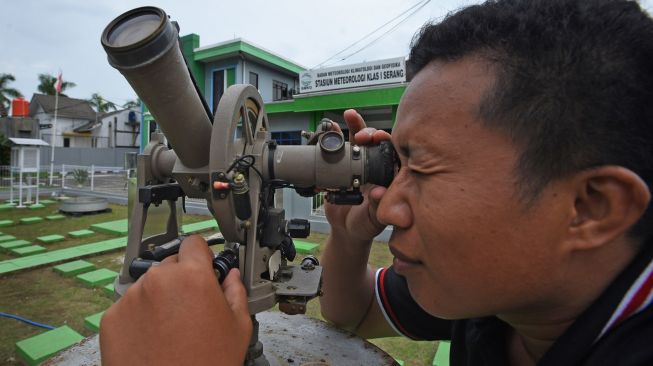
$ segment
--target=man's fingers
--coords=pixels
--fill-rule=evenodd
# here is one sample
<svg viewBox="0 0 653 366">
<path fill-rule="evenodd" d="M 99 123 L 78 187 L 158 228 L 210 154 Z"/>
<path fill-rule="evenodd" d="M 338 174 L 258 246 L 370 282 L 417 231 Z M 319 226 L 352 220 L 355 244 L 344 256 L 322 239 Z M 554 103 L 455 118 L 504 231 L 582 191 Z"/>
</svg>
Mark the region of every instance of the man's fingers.
<svg viewBox="0 0 653 366">
<path fill-rule="evenodd" d="M 228 274 L 222 284 L 222 286 L 226 300 L 233 312 L 238 316 L 243 316 L 249 318 L 249 314 L 246 290 L 240 278 L 240 273 L 238 269 L 234 268 Z"/>
<path fill-rule="evenodd" d="M 352 109 L 347 109 L 343 114 L 346 123 L 349 128 L 349 141 L 354 141 L 354 135 L 361 130 L 366 127 L 364 120 L 360 114 L 356 110 Z"/>
<path fill-rule="evenodd" d="M 213 258 L 212 253 L 206 241 L 200 235 L 193 235 L 184 239 L 181 244 L 178 256 L 178 262 L 195 262 L 200 265 L 209 265 L 210 267 Z"/>
<path fill-rule="evenodd" d="M 168 263 L 177 263 L 178 261 L 178 254 L 174 254 L 176 255 L 172 255 L 165 258 L 161 261 L 161 264 Z"/>
<path fill-rule="evenodd" d="M 386 191 L 387 190 L 385 187 L 379 186 L 375 186 L 369 191 L 368 196 L 370 200 L 370 204 L 375 208 L 377 207 L 383 195 Z"/>
<path fill-rule="evenodd" d="M 373 134 L 372 135 L 372 144 L 374 144 L 374 145 L 378 144 L 382 141 L 386 141 L 391 140 L 391 135 L 387 132 L 383 130 L 375 130 Z"/>
</svg>

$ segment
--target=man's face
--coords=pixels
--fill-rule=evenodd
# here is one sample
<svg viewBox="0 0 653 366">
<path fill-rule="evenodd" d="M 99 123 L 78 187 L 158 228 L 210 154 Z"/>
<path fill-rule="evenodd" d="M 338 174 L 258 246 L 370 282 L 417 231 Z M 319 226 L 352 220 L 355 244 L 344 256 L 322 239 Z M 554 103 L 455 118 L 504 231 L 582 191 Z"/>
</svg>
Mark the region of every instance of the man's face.
<svg viewBox="0 0 653 366">
<path fill-rule="evenodd" d="M 378 217 L 382 222 L 395 226 L 389 247 L 395 256 L 395 270 L 406 277 L 412 295 L 421 306 L 431 314 L 447 318 L 458 318 L 547 309 L 556 295 L 565 258 L 561 243 L 572 214 L 568 206 L 570 192 L 562 182 L 549 184 L 532 207 L 526 207 L 518 195 L 514 167 L 519 153 L 506 135 L 484 126 L 479 116 L 479 108 L 483 96 L 494 81 L 494 71 L 487 63 L 474 58 L 467 58 L 454 62 L 429 64 L 413 79 L 400 104 L 392 139 L 401 159 L 401 169 L 380 202 Z"/>
</svg>

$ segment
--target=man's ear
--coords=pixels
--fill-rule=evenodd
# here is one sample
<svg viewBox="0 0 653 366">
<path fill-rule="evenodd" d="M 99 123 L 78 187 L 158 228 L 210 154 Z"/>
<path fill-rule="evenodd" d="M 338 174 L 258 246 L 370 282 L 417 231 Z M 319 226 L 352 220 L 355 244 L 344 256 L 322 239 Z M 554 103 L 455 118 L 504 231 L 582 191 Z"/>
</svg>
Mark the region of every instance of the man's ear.
<svg viewBox="0 0 653 366">
<path fill-rule="evenodd" d="M 572 220 L 569 227 L 570 231 L 569 243 L 574 250 L 594 249 L 608 243 L 624 234 L 636 223 L 646 210 L 651 198 L 650 192 L 645 182 L 636 174 L 630 170 L 619 166 L 604 166 L 584 171 L 576 175 L 572 180 L 571 184 L 575 191 L 575 199 Z"/>
</svg>

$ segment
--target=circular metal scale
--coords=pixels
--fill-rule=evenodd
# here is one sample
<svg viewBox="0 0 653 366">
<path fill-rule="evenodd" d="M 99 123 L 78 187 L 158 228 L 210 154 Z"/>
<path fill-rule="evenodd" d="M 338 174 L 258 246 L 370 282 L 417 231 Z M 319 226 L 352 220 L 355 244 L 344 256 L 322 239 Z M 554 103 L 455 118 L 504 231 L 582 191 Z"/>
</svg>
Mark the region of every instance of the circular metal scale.
<svg viewBox="0 0 653 366">
<path fill-rule="evenodd" d="M 108 201 L 106 198 L 96 197 L 73 197 L 65 200 L 60 204 L 59 211 L 63 213 L 72 214 L 85 214 L 89 213 L 102 212 L 107 210 L 108 206 Z"/>
<path fill-rule="evenodd" d="M 340 366 L 399 365 L 393 358 L 373 344 L 351 333 L 336 328 L 325 322 L 302 315 L 294 315 L 290 316 L 279 312 L 263 312 L 256 315 L 260 324 L 259 339 L 263 345 L 263 351 L 270 366 Z M 97 334 L 64 351 L 43 364 L 49 366 L 78 365 L 100 365 L 99 340 Z M 219 355 L 215 355 L 217 363 Z"/>
</svg>

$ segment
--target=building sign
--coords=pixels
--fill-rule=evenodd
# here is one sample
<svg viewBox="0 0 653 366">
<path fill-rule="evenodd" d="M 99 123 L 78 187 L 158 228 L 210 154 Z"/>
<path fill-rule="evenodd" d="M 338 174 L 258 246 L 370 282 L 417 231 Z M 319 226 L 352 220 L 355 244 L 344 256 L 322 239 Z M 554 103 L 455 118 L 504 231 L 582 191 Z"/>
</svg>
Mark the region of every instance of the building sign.
<svg viewBox="0 0 653 366">
<path fill-rule="evenodd" d="M 330 90 L 370 86 L 384 84 L 406 82 L 405 61 L 403 57 L 396 58 L 342 66 L 304 71 L 299 75 L 300 93 L 311 93 Z"/>
</svg>

